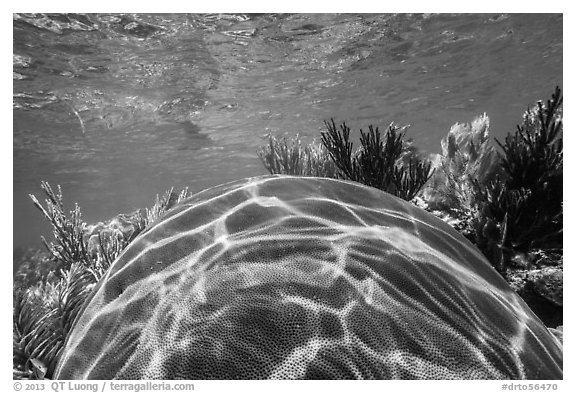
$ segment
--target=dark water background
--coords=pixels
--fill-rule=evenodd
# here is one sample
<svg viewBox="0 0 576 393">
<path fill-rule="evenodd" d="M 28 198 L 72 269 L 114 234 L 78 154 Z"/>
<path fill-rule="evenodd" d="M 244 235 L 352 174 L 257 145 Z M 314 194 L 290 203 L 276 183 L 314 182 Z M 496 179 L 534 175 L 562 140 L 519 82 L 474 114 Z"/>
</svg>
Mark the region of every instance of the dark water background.
<svg viewBox="0 0 576 393">
<path fill-rule="evenodd" d="M 84 221 L 93 222 L 152 205 L 156 195 L 171 187 L 188 187 L 193 191 L 239 178 L 267 173 L 255 153 L 267 133 L 293 135 L 299 133 L 310 140 L 323 130 L 323 119 L 345 120 L 355 131 L 373 124 L 385 128 L 391 121 L 412 125 L 407 134 L 423 152 L 440 152 L 440 140 L 455 122 L 467 122 L 486 111 L 491 119 L 491 134 L 500 139 L 514 130 L 528 104 L 550 97 L 555 85 L 562 87 L 563 20 L 560 14 L 352 15 L 307 14 L 285 15 L 123 15 L 117 14 L 59 15 L 23 14 L 13 16 L 13 147 L 14 247 L 40 247 L 39 235 L 51 232 L 27 194 L 41 196 L 40 180 L 61 185 L 68 210 L 77 202 L 82 208 Z"/>
</svg>

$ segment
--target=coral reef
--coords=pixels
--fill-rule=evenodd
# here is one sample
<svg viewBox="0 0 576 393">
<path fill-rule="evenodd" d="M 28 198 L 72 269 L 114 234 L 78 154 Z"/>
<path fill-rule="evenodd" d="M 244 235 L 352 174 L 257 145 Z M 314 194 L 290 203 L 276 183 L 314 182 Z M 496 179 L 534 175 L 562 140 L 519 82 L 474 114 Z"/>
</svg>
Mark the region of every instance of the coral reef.
<svg viewBox="0 0 576 393">
<path fill-rule="evenodd" d="M 28 288 L 36 285 L 40 282 L 45 282 L 49 274 L 56 271 L 58 272 L 65 267 L 63 263 L 55 260 L 50 253 L 42 249 L 29 249 L 20 256 L 15 256 L 15 261 L 13 282 L 15 288 Z M 51 277 L 55 277 L 53 273 Z"/>
<path fill-rule="evenodd" d="M 514 134 L 508 134 L 504 143 L 496 140 L 502 154 L 488 143 L 489 118 L 485 115 L 479 117 L 469 124 L 455 124 L 442 141 L 442 153 L 436 159 L 437 169 L 418 198 L 421 205 L 449 222 L 477 245 L 502 275 L 514 261 L 539 250 L 556 250 L 562 248 L 562 167 L 563 163 L 562 136 L 562 99 L 560 89 L 556 88 L 551 99 L 545 104 L 539 102 L 524 114 L 523 121 Z"/>
<path fill-rule="evenodd" d="M 562 249 L 563 211 L 562 205 L 563 187 L 562 179 L 563 175 L 562 98 L 560 89 L 557 87 L 550 100 L 545 104 L 539 102 L 525 113 L 523 121 L 514 134 L 508 134 L 504 143 L 497 142 L 504 152 L 499 163 L 502 171 L 494 180 L 485 183 L 475 180 L 477 217 L 473 221 L 477 245 L 490 257 L 497 269 L 504 272 L 515 253 L 524 253 L 534 249 Z"/>
<path fill-rule="evenodd" d="M 555 327 L 562 324 L 563 320 L 563 257 L 561 251 L 552 251 L 536 250 L 531 252 L 524 258 L 514 258 L 512 265 L 507 270 L 505 274 L 506 280 L 548 327 Z"/>
<path fill-rule="evenodd" d="M 43 379 L 45 375 L 50 376 L 54 370 L 65 340 L 84 302 L 92 288 L 99 278 L 82 263 L 74 263 L 66 270 L 61 270 L 62 277 L 56 283 L 53 277 L 47 277 L 46 282 L 40 282 L 36 285 L 27 289 L 15 288 L 13 304 L 14 309 L 13 350 L 14 377 Z"/>
<path fill-rule="evenodd" d="M 493 180 L 500 169 L 498 165 L 499 157 L 494 147 L 490 144 L 489 135 L 489 117 L 484 113 L 468 124 L 457 123 L 453 125 L 448 133 L 441 141 L 441 154 L 438 158 L 438 168 L 424 189 L 421 196 L 427 203 L 430 209 L 451 212 L 458 216 L 469 216 L 476 206 L 474 181 L 484 184 Z"/>
<path fill-rule="evenodd" d="M 258 148 L 257 153 L 267 170 L 272 174 L 279 174 L 335 178 L 338 178 L 338 170 L 336 166 L 329 158 L 328 153 L 323 145 L 313 143 L 303 146 L 299 135 L 289 139 L 285 138 L 278 138 L 268 134 L 268 144 Z"/>
<path fill-rule="evenodd" d="M 524 272 L 537 268 L 533 263 L 543 252 L 555 261 L 562 258 L 562 237 L 563 229 L 562 206 L 563 143 L 562 138 L 562 96 L 558 86 L 546 104 L 539 102 L 524 114 L 522 123 L 513 134 L 508 134 L 503 143 L 496 139 L 497 146 L 491 145 L 489 135 L 489 118 L 485 113 L 467 124 L 456 123 L 441 141 L 442 153 L 433 157 L 433 172 L 430 162 L 420 159 L 408 141 L 403 140 L 403 129 L 392 124 L 383 139 L 377 128 L 370 126 L 368 132 L 360 131 L 361 148 L 354 150 L 350 137 L 350 128 L 343 122 L 338 129 L 333 119 L 325 123 L 327 131 L 320 134 L 324 149 L 315 162 L 318 167 L 330 160 L 336 168 L 328 177 L 336 177 L 355 181 L 384 190 L 413 202 L 445 220 L 475 244 L 502 275 L 513 283 L 517 278 L 508 277 L 507 272 L 511 267 Z M 320 171 L 314 173 L 313 168 L 302 169 L 306 151 L 314 146 L 302 147 L 297 136 L 291 143 L 271 137 L 267 156 L 260 155 L 269 172 L 313 176 L 328 176 Z M 559 272 L 542 277 L 539 285 L 523 285 L 517 290 L 537 308 L 542 319 L 554 324 L 562 308 L 532 288 L 559 287 L 562 268 L 560 264 Z M 553 307 L 560 307 L 549 316 L 545 314 Z M 545 302 L 543 306 L 535 306 L 540 301 Z M 499 146 L 503 152 L 495 150 Z"/>
<path fill-rule="evenodd" d="M 367 133 L 360 129 L 360 139 L 361 147 L 354 151 L 350 137 L 350 128 L 343 122 L 338 130 L 332 118 L 330 122 L 325 121 L 327 132 L 321 132 L 321 144 L 313 143 L 303 146 L 298 135 L 291 139 L 279 138 L 269 135 L 269 144 L 258 148 L 257 153 L 264 165 L 271 174 L 280 174 L 321 177 L 340 178 L 354 181 L 386 191 L 407 200 L 412 199 L 431 176 L 431 163 L 419 158 L 410 141 L 404 140 L 404 129 L 390 125 L 383 141 L 378 127 L 370 125 Z"/>
<path fill-rule="evenodd" d="M 85 224 L 81 218 L 81 212 L 78 204 L 70 213 L 70 218 L 65 214 L 63 204 L 62 193 L 60 187 L 58 187 L 58 193 L 54 192 L 49 184 L 43 181 L 40 186 L 48 198 L 45 200 L 46 208 L 40 203 L 34 195 L 29 195 L 35 205 L 51 223 L 53 228 L 53 234 L 57 244 L 49 243 L 42 237 L 43 243 L 56 260 L 63 262 L 68 268 L 75 262 L 81 262 L 88 266 L 91 260 L 86 250 L 86 244 L 83 238 L 83 233 Z"/>
<path fill-rule="evenodd" d="M 391 124 L 383 136 L 377 127 L 369 126 L 367 133 L 360 129 L 360 148 L 354 149 L 349 128 L 344 122 L 338 128 L 333 120 L 325 121 L 326 131 L 320 134 L 321 143 L 303 144 L 299 136 L 292 138 L 268 136 L 268 143 L 257 150 L 258 155 L 269 173 L 346 179 L 362 183 L 414 202 L 442 218 L 471 240 L 549 327 L 562 325 L 563 173 L 563 131 L 561 90 L 556 88 L 550 100 L 539 102 L 525 112 L 522 124 L 502 142 L 495 140 L 502 153 L 489 143 L 489 117 L 485 113 L 468 124 L 455 124 L 441 141 L 442 153 L 431 162 L 422 158 L 405 137 L 405 129 Z M 14 278 L 13 313 L 13 378 L 50 378 L 68 333 L 91 289 L 125 248 L 146 228 L 161 219 L 170 208 L 188 196 L 188 191 L 176 192 L 172 189 L 157 197 L 153 207 L 117 216 L 105 222 L 89 225 L 84 222 L 78 205 L 65 214 L 61 187 L 55 192 L 46 181 L 40 186 L 46 197 L 44 204 L 31 194 L 32 202 L 52 224 L 54 241 L 42 239 L 47 251 L 31 251 L 21 257 Z"/>
<path fill-rule="evenodd" d="M 25 253 L 14 278 L 13 315 L 13 377 L 21 379 L 39 379 L 51 377 L 65 340 L 75 319 L 92 289 L 123 249 L 146 227 L 160 218 L 173 206 L 188 195 L 187 188 L 178 194 L 171 189 L 161 196 L 157 196 L 154 205 L 148 209 L 141 209 L 129 214 L 120 214 L 110 220 L 93 225 L 86 224 L 81 217 L 81 210 L 77 204 L 69 214 L 65 214 L 62 192 L 58 185 L 57 194 L 47 182 L 41 182 L 41 188 L 47 197 L 44 207 L 34 195 L 30 196 L 34 204 L 52 224 L 55 243 L 41 238 L 48 252 L 37 251 Z"/>
<path fill-rule="evenodd" d="M 562 196 L 563 154 L 561 92 L 558 86 L 546 104 L 539 102 L 525 112 L 522 123 L 513 134 L 508 133 L 504 143 L 496 140 L 503 153 L 498 152 L 488 144 L 489 121 L 487 116 L 481 116 L 468 125 L 455 124 L 442 142 L 442 155 L 437 159 L 439 168 L 421 194 L 419 200 L 422 206 L 444 219 L 475 243 L 497 269 L 548 326 L 556 326 L 562 323 L 562 245 L 563 223 Z"/>
<path fill-rule="evenodd" d="M 114 263 L 113 271 L 102 278 L 69 336 L 54 375 L 57 379 L 479 379 L 562 379 L 562 351 L 549 331 L 472 244 L 445 223 L 412 204 L 377 189 L 352 182 L 326 178 L 270 175 L 243 179 L 205 190 L 186 200 L 131 243 Z"/>
<path fill-rule="evenodd" d="M 335 164 L 343 174 L 343 178 L 361 183 L 387 192 L 406 200 L 412 200 L 432 175 L 431 163 L 421 159 L 409 149 L 409 145 L 404 141 L 404 129 L 391 124 L 388 128 L 383 141 L 378 128 L 371 125 L 366 133 L 360 128 L 360 139 L 361 147 L 353 152 L 353 144 L 350 140 L 350 128 L 343 122 L 338 130 L 332 118 L 330 122 L 324 121 L 328 132 L 321 132 L 321 141 Z"/>
</svg>

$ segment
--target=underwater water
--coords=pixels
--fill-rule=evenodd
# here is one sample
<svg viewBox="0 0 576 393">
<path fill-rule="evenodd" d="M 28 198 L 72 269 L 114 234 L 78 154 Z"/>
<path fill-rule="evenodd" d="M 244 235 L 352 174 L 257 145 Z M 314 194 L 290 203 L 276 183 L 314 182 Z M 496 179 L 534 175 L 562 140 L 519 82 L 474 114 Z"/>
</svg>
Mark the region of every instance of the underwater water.
<svg viewBox="0 0 576 393">
<path fill-rule="evenodd" d="M 265 135 L 303 135 L 309 142 L 324 129 L 323 119 L 345 120 L 354 132 L 371 124 L 384 128 L 391 122 L 411 125 L 407 134 L 422 152 L 439 153 L 441 139 L 455 122 L 468 122 L 485 111 L 491 119 L 491 135 L 501 139 L 521 121 L 523 111 L 538 99 L 549 99 L 555 85 L 562 87 L 563 19 L 561 14 L 384 15 L 354 14 L 231 15 L 199 14 L 124 15 L 116 14 L 18 14 L 13 18 L 13 146 L 14 248 L 40 247 L 40 234 L 50 238 L 50 227 L 27 195 L 34 194 L 42 200 L 40 180 L 61 185 L 68 211 L 78 202 L 86 222 L 96 222 L 152 205 L 156 195 L 172 187 L 196 191 L 231 180 L 267 173 L 256 154 L 256 147 L 266 142 Z"/>
</svg>

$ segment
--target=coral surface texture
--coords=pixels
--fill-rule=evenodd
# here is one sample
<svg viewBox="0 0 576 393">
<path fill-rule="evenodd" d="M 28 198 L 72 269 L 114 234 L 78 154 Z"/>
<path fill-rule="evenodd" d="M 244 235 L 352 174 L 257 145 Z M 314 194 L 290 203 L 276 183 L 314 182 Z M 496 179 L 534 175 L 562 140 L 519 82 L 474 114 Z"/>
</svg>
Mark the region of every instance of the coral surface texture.
<svg viewBox="0 0 576 393">
<path fill-rule="evenodd" d="M 55 373 L 58 379 L 299 379 L 389 379 L 562 379 L 562 350 L 559 343 L 479 251 L 452 227 L 412 204 L 374 188 L 334 179 L 266 175 L 223 185 L 186 197 L 127 246 L 95 287 L 69 334 Z"/>
</svg>

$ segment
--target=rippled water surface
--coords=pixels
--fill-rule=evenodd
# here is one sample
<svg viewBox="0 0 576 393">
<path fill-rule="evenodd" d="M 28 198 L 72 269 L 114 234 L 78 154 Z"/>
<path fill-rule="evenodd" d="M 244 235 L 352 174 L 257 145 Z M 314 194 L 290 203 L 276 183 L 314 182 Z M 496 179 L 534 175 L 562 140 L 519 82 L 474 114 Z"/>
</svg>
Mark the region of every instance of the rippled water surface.
<svg viewBox="0 0 576 393">
<path fill-rule="evenodd" d="M 423 152 L 440 152 L 440 140 L 454 122 L 467 122 L 486 111 L 491 119 L 491 134 L 501 139 L 521 121 L 522 112 L 535 100 L 549 98 L 555 85 L 562 86 L 562 15 L 444 15 L 338 15 L 324 14 L 268 15 L 105 15 L 58 15 L 14 14 L 13 68 L 14 246 L 40 246 L 39 237 L 50 229 L 27 196 L 31 193 L 41 196 L 40 180 L 61 185 L 69 209 L 78 202 L 88 223 L 151 205 L 157 193 L 186 186 L 195 191 L 230 180 L 267 173 L 254 152 L 268 133 L 317 137 L 325 119 L 345 120 L 354 130 L 373 124 L 385 127 L 392 121 L 411 125 L 407 134 Z"/>
</svg>

